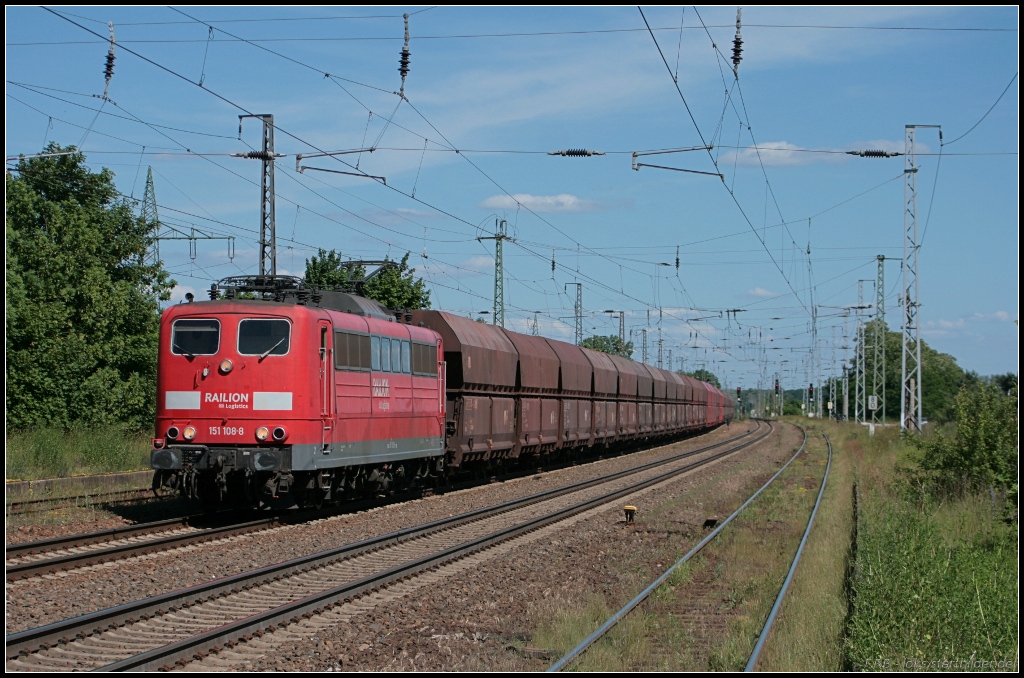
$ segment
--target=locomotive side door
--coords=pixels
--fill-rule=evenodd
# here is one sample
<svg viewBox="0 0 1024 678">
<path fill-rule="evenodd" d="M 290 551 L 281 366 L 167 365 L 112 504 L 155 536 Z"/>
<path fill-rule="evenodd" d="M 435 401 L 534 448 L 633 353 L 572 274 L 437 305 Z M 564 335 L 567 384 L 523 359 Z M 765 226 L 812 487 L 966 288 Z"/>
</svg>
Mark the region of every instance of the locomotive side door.
<svg viewBox="0 0 1024 678">
<path fill-rule="evenodd" d="M 325 454 L 329 452 L 330 446 L 333 440 L 333 388 L 332 327 L 330 321 L 326 319 L 319 319 L 319 404 L 322 434 L 322 449 Z"/>
</svg>

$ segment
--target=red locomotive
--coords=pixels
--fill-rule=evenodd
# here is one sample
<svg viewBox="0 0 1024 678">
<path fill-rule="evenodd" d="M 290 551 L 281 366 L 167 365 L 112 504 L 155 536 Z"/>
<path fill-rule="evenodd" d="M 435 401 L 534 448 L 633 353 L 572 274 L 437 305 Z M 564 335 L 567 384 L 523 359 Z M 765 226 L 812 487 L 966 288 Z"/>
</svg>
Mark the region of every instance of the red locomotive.
<svg viewBox="0 0 1024 678">
<path fill-rule="evenodd" d="M 325 501 L 430 483 L 459 470 L 574 452 L 576 448 L 615 447 L 675 437 L 716 426 L 732 419 L 732 402 L 713 386 L 675 373 L 542 337 L 525 335 L 439 311 L 391 311 L 358 294 L 305 288 L 298 278 L 229 278 L 211 288 L 211 301 L 176 305 L 164 311 L 160 332 L 156 434 L 151 458 L 155 487 L 168 487 L 208 501 L 245 501 L 252 504 L 320 505 Z"/>
</svg>

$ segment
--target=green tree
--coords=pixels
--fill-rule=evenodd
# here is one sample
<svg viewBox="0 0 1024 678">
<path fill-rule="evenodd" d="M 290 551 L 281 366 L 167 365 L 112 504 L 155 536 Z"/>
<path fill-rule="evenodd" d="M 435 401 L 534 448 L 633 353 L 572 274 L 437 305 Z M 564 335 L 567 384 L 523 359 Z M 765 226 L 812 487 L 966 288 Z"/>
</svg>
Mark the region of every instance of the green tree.
<svg viewBox="0 0 1024 678">
<path fill-rule="evenodd" d="M 719 380 L 716 375 L 705 369 L 699 369 L 692 372 L 678 372 L 681 374 L 709 383 L 717 388 L 721 389 L 721 385 Z"/>
<path fill-rule="evenodd" d="M 601 336 L 596 335 L 586 338 L 581 342 L 581 346 L 593 350 L 628 358 L 632 356 L 634 349 L 632 342 L 624 342 L 616 335 Z"/>
<path fill-rule="evenodd" d="M 409 255 L 408 251 L 396 265 L 386 267 L 377 275 L 363 286 L 363 294 L 368 298 L 376 300 L 388 308 L 397 309 L 430 309 L 430 293 L 423 280 L 414 278 L 415 269 L 408 266 Z M 362 280 L 366 275 L 365 267 L 347 265 L 338 251 L 320 249 L 316 255 L 306 261 L 305 281 L 307 285 L 322 288 L 340 288 L 352 292 L 355 283 Z"/>
<path fill-rule="evenodd" d="M 922 394 L 922 412 L 925 419 L 936 421 L 952 421 L 955 415 L 954 403 L 957 393 L 967 376 L 954 357 L 948 354 L 939 353 L 922 340 L 921 344 Z M 887 418 L 898 420 L 900 415 L 902 344 L 902 333 L 889 331 L 884 326 L 885 368 L 885 401 Z M 866 324 L 864 333 L 867 349 L 865 357 L 867 395 L 872 395 L 874 361 L 873 338 L 878 321 L 872 321 Z M 856 359 L 851 362 L 851 374 L 856 374 Z M 851 417 L 853 383 L 851 378 Z"/>
<path fill-rule="evenodd" d="M 365 269 L 361 267 L 347 267 L 341 253 L 334 250 L 327 251 L 321 248 L 316 255 L 306 260 L 305 282 L 308 286 L 324 289 L 345 288 L 351 279 L 358 280 L 365 276 Z"/>
<path fill-rule="evenodd" d="M 152 242 L 151 226 L 135 215 L 128 201 L 119 198 L 110 170 L 90 171 L 81 152 L 69 155 L 21 160 L 6 179 L 6 275 L 7 423 L 14 430 L 37 426 L 70 426 L 74 424 L 125 424 L 133 430 L 151 426 L 155 410 L 155 382 L 160 300 L 166 300 L 174 284 L 160 265 L 146 265 L 144 256 Z M 51 143 L 43 152 L 54 153 L 76 150 Z"/>
</svg>

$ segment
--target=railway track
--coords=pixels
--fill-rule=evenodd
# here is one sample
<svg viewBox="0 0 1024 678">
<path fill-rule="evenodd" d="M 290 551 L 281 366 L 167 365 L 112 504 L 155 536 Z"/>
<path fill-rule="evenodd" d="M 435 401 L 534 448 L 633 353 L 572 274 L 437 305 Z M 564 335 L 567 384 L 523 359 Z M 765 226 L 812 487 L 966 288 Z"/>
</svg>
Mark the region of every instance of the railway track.
<svg viewBox="0 0 1024 678">
<path fill-rule="evenodd" d="M 215 649 L 229 647 L 271 629 L 307 618 L 402 580 L 411 580 L 430 570 L 613 501 L 730 455 L 766 438 L 773 431 L 759 422 L 757 428 L 733 439 L 664 459 L 582 482 L 244 573 L 8 636 L 6 640 L 7 671 L 88 669 L 117 670 L 152 670 L 187 661 Z"/>
<path fill-rule="evenodd" d="M 803 442 L 790 459 L 778 469 L 776 473 L 712 531 L 642 591 L 575 647 L 551 665 L 547 672 L 559 672 L 567 669 L 595 643 L 603 637 L 661 586 L 682 565 L 688 561 L 716 538 L 719 533 L 781 475 L 786 468 L 803 453 L 808 441 L 807 431 L 801 428 L 803 435 Z M 828 446 L 828 462 L 814 507 L 810 514 L 804 534 L 795 555 L 790 569 L 748 662 L 746 670 L 751 671 L 755 665 L 796 568 L 820 504 L 832 459 L 832 446 L 826 435 L 822 434 Z"/>
<path fill-rule="evenodd" d="M 234 521 L 213 527 L 201 527 L 201 521 L 210 522 L 210 518 L 193 516 L 139 524 L 88 533 L 7 545 L 5 561 L 6 581 L 11 582 L 45 574 L 72 570 L 92 565 L 135 556 L 179 548 L 190 545 L 268 529 L 281 524 L 282 518 L 277 515 L 256 520 Z"/>
<path fill-rule="evenodd" d="M 745 672 L 753 672 L 762 651 L 771 631 L 772 626 L 782 605 L 797 568 L 822 500 L 833 458 L 833 447 L 827 435 L 821 432 L 828 449 L 828 460 L 818 494 L 803 535 L 792 561 L 790 568 L 767 618 L 753 650 L 745 667 Z"/>
<path fill-rule="evenodd" d="M 217 515 L 201 514 L 37 541 L 11 544 L 6 547 L 5 565 L 6 581 L 13 582 L 47 574 L 72 571 L 89 566 L 142 555 L 170 551 L 193 545 L 266 530 L 284 525 L 320 519 L 370 509 L 398 501 L 410 500 L 434 493 L 459 490 L 474 486 L 480 481 L 456 482 L 447 487 L 407 492 L 387 499 L 370 499 L 348 502 L 339 507 L 318 510 L 286 511 L 263 517 L 252 511 L 228 511 Z M 503 475 L 502 480 L 533 474 L 531 470 L 519 470 Z M 546 470 L 557 470 L 574 462 L 561 462 Z M 726 444 L 735 438 L 718 443 Z"/>
</svg>

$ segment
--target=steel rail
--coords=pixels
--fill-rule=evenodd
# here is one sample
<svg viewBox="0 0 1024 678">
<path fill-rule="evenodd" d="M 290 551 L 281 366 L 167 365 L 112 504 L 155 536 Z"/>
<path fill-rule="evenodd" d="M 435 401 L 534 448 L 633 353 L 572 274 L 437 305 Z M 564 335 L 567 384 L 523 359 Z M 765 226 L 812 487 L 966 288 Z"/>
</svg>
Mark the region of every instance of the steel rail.
<svg viewBox="0 0 1024 678">
<path fill-rule="evenodd" d="M 831 443 L 826 434 L 822 432 L 823 437 L 828 447 L 828 460 L 817 498 L 801 540 L 789 570 L 748 661 L 743 672 L 753 672 L 760 655 L 795 573 L 813 525 L 815 517 L 820 505 L 832 462 L 833 450 Z"/>
<path fill-rule="evenodd" d="M 189 545 L 272 528 L 282 523 L 281 517 L 276 516 L 253 521 L 203 529 L 140 542 L 133 542 L 117 545 L 110 548 L 71 554 L 61 556 L 6 565 L 6 581 L 10 582 L 44 574 L 81 568 L 86 566 L 150 553 L 179 548 Z M 180 525 L 182 521 L 161 521 L 162 522 L 176 522 Z M 167 531 L 157 529 L 152 531 Z"/>
<path fill-rule="evenodd" d="M 100 543 L 188 526 L 189 517 L 177 518 L 101 530 L 92 532 L 61 536 L 46 539 L 10 544 L 6 546 L 6 557 L 17 557 Z"/>
<path fill-rule="evenodd" d="M 331 563 L 437 532 L 562 495 L 713 449 L 753 435 L 762 428 L 758 421 L 758 427 L 737 437 L 659 461 L 527 497 L 399 531 L 221 579 L 96 612 L 6 636 L 6 657 L 10 659 L 61 643 L 96 634 L 142 619 L 146 619 L 286 577 L 319 568 Z M 758 441 L 771 433 L 770 432 L 718 455 L 730 454 Z M 247 621 L 250 626 L 264 628 L 251 618 Z M 679 474 L 695 465 L 673 471 Z M 377 585 L 389 580 L 387 574 Z M 236 625 L 230 625 L 232 632 L 238 630 Z M 210 631 L 202 636 L 208 639 Z"/>
<path fill-rule="evenodd" d="M 6 581 L 10 582 L 45 574 L 76 569 L 90 565 L 151 553 L 180 548 L 193 544 L 272 528 L 284 523 L 330 517 L 342 513 L 376 507 L 388 502 L 374 499 L 348 503 L 341 507 L 309 512 L 300 512 L 294 515 L 284 514 L 226 525 L 169 537 L 119 545 L 106 549 L 99 549 L 5 565 Z M 186 527 L 211 520 L 211 516 L 195 515 L 173 520 L 168 520 L 12 545 L 7 548 L 6 557 L 21 557 L 50 551 L 71 549 L 102 542 L 127 539 L 137 536 Z M 691 452 L 695 454 L 740 439 L 743 435 Z M 223 521 L 232 516 L 243 517 L 243 512 L 223 512 L 217 519 Z M 668 463 L 680 457 L 675 456 L 660 463 Z"/>
<path fill-rule="evenodd" d="M 656 589 L 680 566 L 689 560 L 709 543 L 744 509 L 762 492 L 778 478 L 781 474 L 804 450 L 807 440 L 807 432 L 801 428 L 804 437 L 801 445 L 791 458 L 763 485 L 717 527 L 672 566 L 591 634 L 549 668 L 547 672 L 557 672 L 561 670 L 603 636 L 623 618 L 643 601 Z"/>
</svg>

